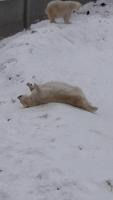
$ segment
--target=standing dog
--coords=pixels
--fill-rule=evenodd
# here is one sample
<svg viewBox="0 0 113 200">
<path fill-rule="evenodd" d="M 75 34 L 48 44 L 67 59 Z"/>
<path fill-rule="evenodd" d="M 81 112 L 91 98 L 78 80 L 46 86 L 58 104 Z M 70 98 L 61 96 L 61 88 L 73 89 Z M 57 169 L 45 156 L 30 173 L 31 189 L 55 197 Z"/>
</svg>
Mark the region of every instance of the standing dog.
<svg viewBox="0 0 113 200">
<path fill-rule="evenodd" d="M 91 112 L 95 112 L 97 109 L 97 107 L 92 106 L 86 98 L 83 92 L 79 87 L 75 87 L 65 83 L 59 82 L 47 82 L 47 83 L 39 85 L 30 83 L 26 83 L 29 88 L 31 92 L 31 94 L 29 95 L 21 95 L 17 97 L 20 101 L 23 106 L 26 107 L 30 107 L 48 103 L 52 102 L 69 104 L 75 107 L 77 107 L 85 110 Z"/>
<path fill-rule="evenodd" d="M 57 1 L 52 1 L 48 3 L 46 10 L 46 13 L 50 21 L 51 22 L 55 22 L 55 18 L 60 18 L 62 17 L 64 19 L 64 23 L 70 23 L 69 21 L 72 13 L 73 11 L 77 11 L 81 6 L 81 4 L 79 2 L 75 1 L 63 1 L 55 0 Z"/>
</svg>

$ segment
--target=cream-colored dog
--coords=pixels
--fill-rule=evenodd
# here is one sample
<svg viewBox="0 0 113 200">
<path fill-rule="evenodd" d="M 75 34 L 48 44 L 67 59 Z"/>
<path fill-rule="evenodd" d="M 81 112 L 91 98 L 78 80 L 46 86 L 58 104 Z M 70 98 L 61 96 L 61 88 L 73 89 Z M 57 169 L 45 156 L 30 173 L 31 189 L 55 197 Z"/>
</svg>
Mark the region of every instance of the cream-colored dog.
<svg viewBox="0 0 113 200">
<path fill-rule="evenodd" d="M 71 23 L 69 22 L 72 12 L 74 11 L 76 12 L 81 6 L 81 4 L 79 2 L 75 1 L 63 1 L 55 0 L 57 1 L 52 1 L 48 3 L 46 10 L 46 13 L 50 21 L 51 22 L 55 22 L 55 19 L 58 18 L 63 18 L 65 23 Z"/>
<path fill-rule="evenodd" d="M 48 103 L 52 102 L 69 104 L 75 107 L 77 107 L 85 110 L 91 112 L 95 112 L 97 109 L 97 107 L 92 106 L 88 101 L 85 96 L 81 89 L 79 87 L 75 87 L 65 83 L 59 82 L 46 82 L 48 83 L 37 85 L 38 84 L 27 83 L 27 85 L 29 88 L 31 92 L 31 94 L 29 95 L 21 95 L 17 97 L 20 101 L 23 106 L 26 107 L 30 107 Z"/>
</svg>

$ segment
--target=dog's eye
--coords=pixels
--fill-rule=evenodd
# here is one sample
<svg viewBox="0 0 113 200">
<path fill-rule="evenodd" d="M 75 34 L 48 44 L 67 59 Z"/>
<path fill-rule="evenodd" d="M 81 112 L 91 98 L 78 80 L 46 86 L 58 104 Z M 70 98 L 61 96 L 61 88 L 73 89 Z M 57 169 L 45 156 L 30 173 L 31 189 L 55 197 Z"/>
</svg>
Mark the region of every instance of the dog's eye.
<svg viewBox="0 0 113 200">
<path fill-rule="evenodd" d="M 32 83 L 27 83 L 28 86 L 32 86 Z"/>
<path fill-rule="evenodd" d="M 16 98 L 20 99 L 22 96 L 23 95 L 20 95 Z"/>
</svg>

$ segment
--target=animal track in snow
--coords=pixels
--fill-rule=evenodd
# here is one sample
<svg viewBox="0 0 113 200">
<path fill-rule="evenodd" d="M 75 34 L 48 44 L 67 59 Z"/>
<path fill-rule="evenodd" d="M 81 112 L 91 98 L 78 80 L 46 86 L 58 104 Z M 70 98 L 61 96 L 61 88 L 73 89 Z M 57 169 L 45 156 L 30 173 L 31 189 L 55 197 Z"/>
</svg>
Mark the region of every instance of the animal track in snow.
<svg viewBox="0 0 113 200">
<path fill-rule="evenodd" d="M 9 196 L 4 190 L 0 189 L 0 200 L 10 200 Z"/>
<path fill-rule="evenodd" d="M 11 58 L 9 59 L 4 62 L 0 64 L 0 71 L 2 71 L 6 69 L 6 68 L 10 66 L 10 64 L 14 64 L 13 65 L 17 63 L 17 59 L 13 58 Z"/>
</svg>

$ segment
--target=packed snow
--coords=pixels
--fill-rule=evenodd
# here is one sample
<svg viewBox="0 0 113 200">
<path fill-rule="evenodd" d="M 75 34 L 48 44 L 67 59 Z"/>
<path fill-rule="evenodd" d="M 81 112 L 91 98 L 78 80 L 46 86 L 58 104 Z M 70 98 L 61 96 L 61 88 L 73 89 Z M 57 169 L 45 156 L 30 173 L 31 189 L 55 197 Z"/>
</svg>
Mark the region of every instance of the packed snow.
<svg viewBox="0 0 113 200">
<path fill-rule="evenodd" d="M 71 24 L 64 24 L 62 19 L 58 19 L 57 23 L 50 24 L 49 20 L 45 20 L 32 26 L 30 30 L 24 31 L 6 39 L 0 41 L 0 132 L 0 200 L 97 200 L 113 200 L 113 0 L 103 1 L 100 0 L 96 3 L 89 3 L 83 6 L 77 14 L 74 13 L 71 18 Z M 62 81 L 82 88 L 86 96 L 91 103 L 98 107 L 98 111 L 94 114 L 63 104 L 59 104 L 53 103 L 30 108 L 23 108 L 17 98 L 18 95 L 30 93 L 25 83 L 29 82 L 44 83 L 51 80 L 56 81 Z M 104 2 L 105 6 L 99 5 Z"/>
</svg>

